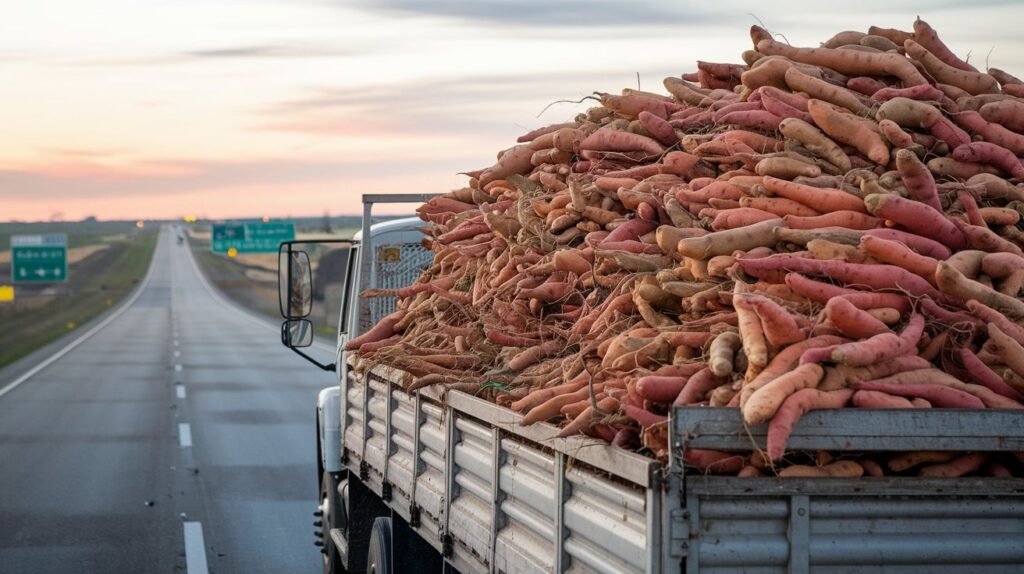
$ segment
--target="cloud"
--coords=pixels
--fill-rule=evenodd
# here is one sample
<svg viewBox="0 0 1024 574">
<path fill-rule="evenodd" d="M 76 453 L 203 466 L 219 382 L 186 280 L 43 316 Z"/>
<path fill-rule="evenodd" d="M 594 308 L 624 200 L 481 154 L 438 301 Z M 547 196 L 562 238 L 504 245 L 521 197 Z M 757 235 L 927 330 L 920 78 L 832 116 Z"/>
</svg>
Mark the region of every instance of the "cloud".
<svg viewBox="0 0 1024 574">
<path fill-rule="evenodd" d="M 110 148 L 105 149 L 95 148 L 53 147 L 47 148 L 40 148 L 39 151 L 46 156 L 50 157 L 84 159 L 110 159 L 122 154 L 125 150 Z"/>
<path fill-rule="evenodd" d="M 803 14 L 826 17 L 819 2 L 799 0 L 776 0 L 769 9 L 738 0 L 718 0 L 712 3 L 668 2 L 661 0 L 635 0 L 628 3 L 612 0 L 444 0 L 363 0 L 359 5 L 365 10 L 390 16 L 429 17 L 446 18 L 487 26 L 515 27 L 517 36 L 533 35 L 532 29 L 558 28 L 575 37 L 594 28 L 603 28 L 602 34 L 616 36 L 635 33 L 634 28 L 675 28 L 685 32 L 694 29 L 681 26 L 714 25 L 733 27 L 738 23 L 749 24 L 755 22 L 751 15 L 762 17 L 769 24 L 784 24 Z M 827 13 L 849 16 L 869 13 L 886 14 L 894 10 L 906 13 L 920 13 L 926 17 L 941 11 L 1012 7 L 1021 5 L 1020 0 L 982 0 L 966 3 L 961 0 L 914 0 L 894 5 L 890 0 L 862 0 L 858 2 L 829 4 Z M 336 5 L 350 7 L 352 3 L 330 0 Z"/>
<path fill-rule="evenodd" d="M 75 60 L 67 63 L 74 66 L 91 67 L 138 67 L 158 65 L 176 65 L 200 62 L 231 62 L 245 60 L 278 60 L 332 58 L 354 56 L 365 53 L 366 51 L 351 47 L 340 47 L 314 43 L 304 43 L 284 44 L 256 44 L 197 49 L 139 58 L 114 59 Z"/>
<path fill-rule="evenodd" d="M 581 104 L 575 103 L 597 88 L 617 93 L 625 86 L 635 87 L 637 71 L 620 70 L 599 73 L 585 72 L 565 72 L 557 74 L 519 74 L 464 77 L 449 77 L 351 88 L 322 86 L 306 88 L 301 96 L 255 110 L 254 115 L 260 118 L 252 129 L 356 137 L 396 136 L 414 134 L 506 134 L 514 126 L 512 117 L 541 123 L 550 118 L 563 117 Z M 645 69 L 638 72 L 648 86 L 659 85 L 665 75 L 663 71 Z M 554 104 L 546 115 L 541 113 L 545 106 L 560 98 L 572 101 Z M 555 85 L 561 90 L 574 90 L 569 93 L 552 93 Z M 584 107 L 594 103 L 583 102 Z"/>
<path fill-rule="evenodd" d="M 0 61 L 28 61 L 37 59 L 37 55 L 31 52 L 23 50 L 0 50 Z"/>
<path fill-rule="evenodd" d="M 361 52 L 353 49 L 344 49 L 312 44 L 300 45 L 251 45 L 209 49 L 194 50 L 181 53 L 177 56 L 184 59 L 281 59 L 304 58 L 316 58 L 354 55 Z"/>
<path fill-rule="evenodd" d="M 647 0 L 638 0 L 625 5 L 617 0 L 568 0 L 562 1 L 540 0 L 438 0 L 427 2 L 416 0 L 373 0 L 364 4 L 368 10 L 415 16 L 432 16 L 452 18 L 498 25 L 576 28 L 600 26 L 675 25 L 705 21 L 709 15 L 691 3 L 670 3 Z"/>
<path fill-rule="evenodd" d="M 39 201 L 92 198 L 99 203 L 105 200 L 119 201 L 133 198 L 141 201 L 150 196 L 198 192 L 205 190 L 257 186 L 264 188 L 282 185 L 313 184 L 351 178 L 366 178 L 393 172 L 395 161 L 392 157 L 373 161 L 304 160 L 282 159 L 227 161 L 170 160 L 122 166 L 106 166 L 98 163 L 82 162 L 49 163 L 42 166 L 28 166 L 0 169 L 0 200 L 22 200 L 29 197 Z M 402 162 L 403 176 L 448 170 L 453 174 L 465 167 L 459 160 L 442 157 L 404 158 Z"/>
</svg>

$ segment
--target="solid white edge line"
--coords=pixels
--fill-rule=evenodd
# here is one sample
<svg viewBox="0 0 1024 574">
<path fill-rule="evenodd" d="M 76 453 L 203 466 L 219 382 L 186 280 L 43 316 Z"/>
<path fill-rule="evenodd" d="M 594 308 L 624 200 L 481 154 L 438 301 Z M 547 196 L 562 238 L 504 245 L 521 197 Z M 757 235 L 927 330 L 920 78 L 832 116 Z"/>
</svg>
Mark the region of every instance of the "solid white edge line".
<svg viewBox="0 0 1024 574">
<path fill-rule="evenodd" d="M 269 324 L 263 320 L 251 314 L 248 310 L 228 299 L 215 288 L 211 285 L 199 267 L 190 247 L 187 254 L 194 270 L 204 288 L 216 299 L 220 301 L 227 306 L 233 308 L 237 311 L 244 317 L 249 320 L 273 331 L 279 333 L 279 327 Z M 333 353 L 337 352 L 336 348 L 316 340 L 313 345 L 324 351 Z"/>
<path fill-rule="evenodd" d="M 189 423 L 179 423 L 179 443 L 181 448 L 187 448 L 192 446 L 192 441 L 191 428 Z"/>
<path fill-rule="evenodd" d="M 225 297 L 211 285 L 199 267 L 190 247 L 187 251 L 187 255 L 195 272 L 204 288 L 216 299 L 232 308 L 236 308 L 243 317 L 252 322 L 258 324 L 263 327 L 277 332 L 278 328 L 271 325 L 243 310 Z"/>
<path fill-rule="evenodd" d="M 183 527 L 184 540 L 185 544 L 186 570 L 187 574 L 208 574 L 208 569 L 205 546 L 201 523 L 193 521 L 191 522 L 184 522 Z"/>
<path fill-rule="evenodd" d="M 138 298 L 145 290 L 149 283 L 155 267 L 156 253 L 155 249 L 146 275 L 142 283 L 125 303 L 112 314 L 78 338 L 73 341 L 53 355 L 0 389 L 0 399 L 26 381 L 70 352 L 107 326 L 131 307 Z"/>
</svg>

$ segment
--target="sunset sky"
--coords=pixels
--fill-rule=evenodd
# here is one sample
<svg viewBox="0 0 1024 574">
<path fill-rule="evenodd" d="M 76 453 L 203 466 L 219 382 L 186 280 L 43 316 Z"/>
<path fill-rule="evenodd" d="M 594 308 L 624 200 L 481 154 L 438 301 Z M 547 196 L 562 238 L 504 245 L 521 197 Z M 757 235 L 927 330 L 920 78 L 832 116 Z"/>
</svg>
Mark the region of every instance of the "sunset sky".
<svg viewBox="0 0 1024 574">
<path fill-rule="evenodd" d="M 0 221 L 63 219 L 172 218 L 192 213 L 213 217 L 306 215 L 358 213 L 360 193 L 443 192 L 466 183 L 457 172 L 490 165 L 496 153 L 529 129 L 570 119 L 582 106 L 558 103 L 537 117 L 549 102 L 635 86 L 660 91 L 662 78 L 695 69 L 694 60 L 735 61 L 750 44 L 748 28 L 759 20 L 795 45 L 813 46 L 844 29 L 865 30 L 870 25 L 910 29 L 916 14 L 929 22 L 959 55 L 1024 75 L 1023 2 L 900 2 L 865 0 L 838 4 L 814 2 L 708 2 L 501 0 L 453 1 L 377 0 L 40 0 L 7 3 L 0 24 Z"/>
</svg>

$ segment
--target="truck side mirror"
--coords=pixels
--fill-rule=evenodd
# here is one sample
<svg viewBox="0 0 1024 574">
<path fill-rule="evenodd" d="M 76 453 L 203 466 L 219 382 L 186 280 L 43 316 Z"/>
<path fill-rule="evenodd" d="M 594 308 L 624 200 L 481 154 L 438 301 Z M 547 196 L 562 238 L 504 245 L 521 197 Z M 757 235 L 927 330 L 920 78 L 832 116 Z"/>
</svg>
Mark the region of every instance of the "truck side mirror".
<svg viewBox="0 0 1024 574">
<path fill-rule="evenodd" d="M 314 299 L 321 301 L 326 299 L 325 291 L 329 288 L 338 289 L 339 282 L 344 289 L 345 271 L 349 266 L 347 259 L 354 243 L 349 240 L 304 240 L 281 242 L 278 252 L 278 289 L 279 311 L 286 321 L 282 322 L 280 335 L 282 344 L 324 371 L 336 371 L 336 363 L 324 363 L 302 350 L 314 343 L 314 321 L 324 321 L 325 331 L 330 329 L 325 305 L 314 312 Z M 311 260 L 317 262 L 317 285 L 313 281 L 313 267 Z"/>
<path fill-rule="evenodd" d="M 312 273 L 309 256 L 305 251 L 293 251 L 290 245 L 281 245 L 278 264 L 279 278 L 279 306 L 281 314 L 284 318 L 291 320 L 304 318 L 310 315 L 312 308 Z"/>
<path fill-rule="evenodd" d="M 281 334 L 282 338 L 282 343 L 286 346 L 292 348 L 298 348 L 307 347 L 311 345 L 313 341 L 313 325 L 309 320 L 303 319 L 297 320 L 287 320 L 283 322 Z"/>
</svg>

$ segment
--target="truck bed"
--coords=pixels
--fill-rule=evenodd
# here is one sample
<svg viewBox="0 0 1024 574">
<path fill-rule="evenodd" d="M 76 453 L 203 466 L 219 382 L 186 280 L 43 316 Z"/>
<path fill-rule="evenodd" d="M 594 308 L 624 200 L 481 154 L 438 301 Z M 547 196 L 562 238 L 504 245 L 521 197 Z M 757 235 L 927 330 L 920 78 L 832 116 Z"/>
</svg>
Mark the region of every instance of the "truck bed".
<svg viewBox="0 0 1024 574">
<path fill-rule="evenodd" d="M 634 572 L 659 571 L 660 493 L 658 482 L 663 465 L 645 457 L 587 438 L 556 439 L 557 428 L 544 424 L 520 427 L 521 415 L 457 391 L 446 395 L 427 389 L 411 397 L 387 383 L 396 375 L 378 366 L 359 383 L 348 387 L 344 439 L 345 464 L 439 551 L 448 555 L 452 564 L 462 572 Z"/>
<path fill-rule="evenodd" d="M 553 425 L 519 426 L 520 415 L 464 393 L 423 390 L 411 396 L 391 384 L 401 374 L 382 366 L 349 383 L 343 402 L 343 463 L 461 572 L 829 572 L 963 572 L 978 568 L 986 572 L 1019 572 L 1024 559 L 1024 479 L 924 479 L 909 477 L 843 479 L 732 478 L 686 474 L 680 462 L 681 448 L 750 449 L 752 443 L 763 445 L 763 426 L 745 432 L 734 409 L 684 408 L 674 411 L 669 465 L 586 438 L 557 439 Z M 795 429 L 790 442 L 795 448 L 853 450 L 1024 450 L 1021 414 L 1002 411 L 939 411 L 915 414 L 859 411 L 810 412 Z"/>
</svg>

